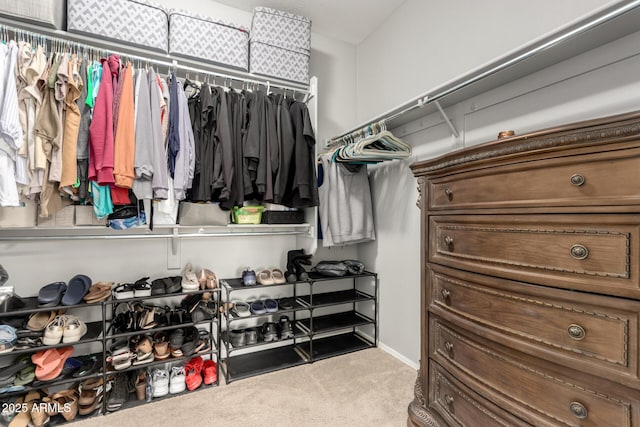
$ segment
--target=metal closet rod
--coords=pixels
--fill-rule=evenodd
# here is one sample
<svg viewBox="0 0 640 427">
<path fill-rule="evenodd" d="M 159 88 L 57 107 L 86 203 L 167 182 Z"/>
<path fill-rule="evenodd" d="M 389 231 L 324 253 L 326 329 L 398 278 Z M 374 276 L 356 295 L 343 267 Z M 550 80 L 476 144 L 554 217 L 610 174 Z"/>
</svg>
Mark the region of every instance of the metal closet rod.
<svg viewBox="0 0 640 427">
<path fill-rule="evenodd" d="M 346 139 L 353 139 L 366 132 L 370 125 L 389 122 L 409 112 L 431 103 L 435 104 L 451 128 L 452 127 L 438 102 L 442 99 L 485 78 L 489 77 L 507 68 L 532 57 L 541 52 L 579 35 L 604 23 L 620 16 L 640 6 L 640 0 L 629 1 L 602 15 L 598 16 L 579 26 L 556 36 L 545 42 L 534 46 L 522 53 L 512 58 L 505 60 L 485 71 L 478 71 L 469 76 L 463 81 L 432 95 L 426 94 L 422 95 L 416 100 L 410 101 L 410 105 L 395 113 L 388 115 L 383 115 L 379 118 L 371 121 L 366 125 L 351 131 L 342 134 L 329 140 L 326 144 L 329 148 L 340 144 Z"/>
<path fill-rule="evenodd" d="M 201 69 L 187 65 L 181 64 L 175 59 L 171 62 L 150 58 L 133 54 L 119 52 L 109 48 L 103 48 L 78 41 L 70 40 L 55 36 L 36 32 L 0 22 L 0 32 L 8 37 L 8 32 L 13 32 L 16 39 L 20 36 L 25 36 L 34 40 L 43 42 L 50 41 L 64 47 L 75 48 L 75 50 L 86 50 L 93 51 L 97 53 L 112 53 L 131 60 L 135 60 L 150 64 L 166 67 L 170 70 L 175 69 L 217 77 L 227 80 L 236 81 L 264 86 L 268 90 L 273 87 L 307 95 L 310 95 L 310 90 L 289 86 L 274 82 L 249 79 L 222 73 L 214 71 Z"/>
</svg>

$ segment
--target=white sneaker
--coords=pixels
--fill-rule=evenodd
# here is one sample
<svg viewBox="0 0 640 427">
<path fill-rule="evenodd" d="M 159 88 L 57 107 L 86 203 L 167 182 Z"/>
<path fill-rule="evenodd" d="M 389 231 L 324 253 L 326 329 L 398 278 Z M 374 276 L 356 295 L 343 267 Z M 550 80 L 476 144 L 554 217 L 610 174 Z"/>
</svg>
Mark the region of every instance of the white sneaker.
<svg viewBox="0 0 640 427">
<path fill-rule="evenodd" d="M 167 395 L 169 391 L 169 380 L 167 372 L 165 369 L 158 368 L 153 370 L 152 379 L 153 397 L 161 397 Z"/>
<path fill-rule="evenodd" d="M 171 373 L 170 380 L 169 392 L 172 394 L 176 394 L 185 391 L 186 387 L 185 382 L 185 372 L 183 366 L 174 366 Z"/>
<path fill-rule="evenodd" d="M 196 291 L 200 289 L 200 285 L 192 265 L 191 263 L 187 263 L 183 270 L 182 277 L 182 291 L 185 292 Z"/>
</svg>

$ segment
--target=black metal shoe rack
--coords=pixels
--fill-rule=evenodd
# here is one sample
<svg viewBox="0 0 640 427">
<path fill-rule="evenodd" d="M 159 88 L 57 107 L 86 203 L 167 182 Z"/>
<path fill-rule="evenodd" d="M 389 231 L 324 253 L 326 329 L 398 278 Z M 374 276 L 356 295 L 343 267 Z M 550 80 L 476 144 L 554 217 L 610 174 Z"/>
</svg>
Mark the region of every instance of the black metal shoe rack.
<svg viewBox="0 0 640 427">
<path fill-rule="evenodd" d="M 245 317 L 240 317 L 227 310 L 222 316 L 221 344 L 224 351 L 222 368 L 227 382 L 250 377 L 372 347 L 377 346 L 378 302 L 378 281 L 376 273 L 366 271 L 361 274 L 339 277 L 328 277 L 310 273 L 310 279 L 282 284 L 244 286 L 241 279 L 227 279 L 220 281 L 227 302 L 233 302 L 240 291 L 253 296 L 271 294 L 279 287 L 291 287 L 294 303 L 291 309 L 279 309 L 276 313 L 255 314 Z M 256 344 L 234 347 L 230 341 L 228 331 L 239 328 L 235 325 L 259 325 L 266 321 L 276 322 L 281 315 L 286 315 L 290 318 L 294 334 L 293 338 L 271 342 L 260 341 Z"/>
<path fill-rule="evenodd" d="M 114 375 L 134 370 L 145 369 L 163 365 L 173 365 L 186 362 L 192 357 L 199 356 L 217 361 L 217 379 L 212 385 L 202 385 L 193 392 L 218 386 L 220 382 L 220 314 L 218 309 L 214 318 L 193 323 L 187 323 L 122 333 L 110 333 L 110 326 L 115 305 L 122 303 L 143 302 L 153 300 L 163 300 L 162 304 L 179 304 L 181 299 L 188 295 L 210 292 L 219 307 L 221 290 L 218 288 L 211 290 L 157 295 L 124 299 L 110 299 L 101 303 L 48 307 L 38 307 L 37 297 L 23 298 L 25 307 L 7 312 L 0 312 L 0 324 L 6 323 L 2 320 L 12 317 L 27 317 L 33 313 L 47 311 L 63 311 L 69 315 L 80 309 L 84 314 L 88 310 L 100 312 L 98 321 L 86 322 L 87 332 L 79 341 L 72 343 L 61 343 L 54 345 L 46 345 L 24 349 L 15 349 L 7 353 L 0 354 L 0 366 L 7 366 L 20 356 L 33 354 L 47 349 L 74 346 L 72 357 L 85 356 L 95 356 L 101 365 L 101 370 L 81 377 L 61 377 L 34 385 L 29 385 L 18 391 L 0 393 L 0 402 L 6 403 L 7 408 L 20 396 L 35 390 L 47 389 L 50 394 L 73 386 L 89 379 L 102 377 L 104 385 Z M 208 351 L 182 357 L 171 357 L 115 371 L 106 361 L 110 343 L 118 339 L 128 339 L 132 336 L 143 334 L 153 334 L 159 331 L 167 331 L 191 326 L 208 329 L 212 345 Z M 105 392 L 101 403 L 91 415 L 77 415 L 76 420 L 109 413 L 106 409 L 109 395 Z M 120 409 L 137 406 L 148 402 L 137 400 L 133 392 Z M 192 392 L 186 391 L 178 394 L 169 394 L 151 400 L 156 401 Z"/>
</svg>

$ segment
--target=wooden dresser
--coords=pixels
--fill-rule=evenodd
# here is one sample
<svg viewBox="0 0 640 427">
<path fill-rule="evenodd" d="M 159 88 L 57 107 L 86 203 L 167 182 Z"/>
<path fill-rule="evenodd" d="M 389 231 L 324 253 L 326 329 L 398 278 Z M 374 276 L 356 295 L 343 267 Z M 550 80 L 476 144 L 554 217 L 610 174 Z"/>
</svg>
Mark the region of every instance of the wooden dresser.
<svg viewBox="0 0 640 427">
<path fill-rule="evenodd" d="M 578 426 L 611 427 L 640 426 L 640 376 L 639 357 L 640 315 L 640 113 L 631 113 L 554 128 L 482 144 L 411 165 L 419 184 L 421 216 L 421 364 L 415 388 L 415 399 L 409 406 L 408 426 Z"/>
</svg>

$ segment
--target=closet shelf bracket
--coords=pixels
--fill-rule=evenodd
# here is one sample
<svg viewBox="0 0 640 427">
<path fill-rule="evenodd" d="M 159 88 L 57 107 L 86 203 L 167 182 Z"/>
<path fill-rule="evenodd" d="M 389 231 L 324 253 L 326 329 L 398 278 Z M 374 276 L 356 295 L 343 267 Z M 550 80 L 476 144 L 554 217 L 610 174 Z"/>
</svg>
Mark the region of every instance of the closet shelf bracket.
<svg viewBox="0 0 640 427">
<path fill-rule="evenodd" d="M 173 227 L 172 232 L 171 242 L 172 248 L 172 253 L 174 256 L 178 254 L 179 237 L 178 228 Z"/>
<path fill-rule="evenodd" d="M 458 131 L 456 129 L 449 118 L 446 113 L 441 106 L 438 100 L 433 101 L 433 102 L 436 106 L 438 110 L 450 129 L 452 134 L 456 137 L 460 136 L 459 135 Z"/>
</svg>

